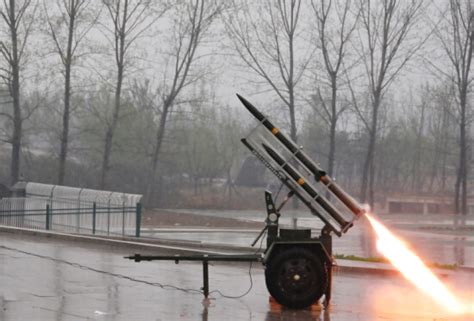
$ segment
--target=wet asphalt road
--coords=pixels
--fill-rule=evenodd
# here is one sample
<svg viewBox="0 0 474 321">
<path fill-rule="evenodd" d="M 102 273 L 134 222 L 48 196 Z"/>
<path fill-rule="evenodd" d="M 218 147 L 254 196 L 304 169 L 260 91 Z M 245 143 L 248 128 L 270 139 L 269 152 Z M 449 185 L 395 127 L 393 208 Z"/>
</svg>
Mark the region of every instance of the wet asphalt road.
<svg viewBox="0 0 474 321">
<path fill-rule="evenodd" d="M 0 320 L 211 320 L 318 320 L 322 321 L 355 320 L 395 320 L 399 321 L 418 320 L 474 320 L 474 316 L 451 316 L 416 290 L 402 278 L 376 275 L 350 274 L 339 273 L 335 276 L 333 304 L 329 311 L 324 312 L 307 310 L 301 311 L 282 310 L 279 306 L 269 303 L 262 267 L 257 264 L 252 268 L 253 288 L 247 296 L 239 299 L 228 299 L 215 292 L 209 302 L 204 302 L 201 294 L 168 288 L 162 289 L 158 284 L 165 284 L 188 289 L 200 289 L 202 272 L 200 263 L 147 262 L 137 263 L 123 259 L 124 255 L 132 254 L 129 250 L 31 237 L 17 237 L 10 233 L 0 233 Z M 236 296 L 243 293 L 249 288 L 249 264 L 228 265 L 214 265 L 210 267 L 211 290 L 219 290 L 224 294 Z M 460 273 L 449 275 L 444 281 L 463 299 L 474 302 L 474 274 Z M 30 254 L 46 256 L 42 258 Z"/>
</svg>

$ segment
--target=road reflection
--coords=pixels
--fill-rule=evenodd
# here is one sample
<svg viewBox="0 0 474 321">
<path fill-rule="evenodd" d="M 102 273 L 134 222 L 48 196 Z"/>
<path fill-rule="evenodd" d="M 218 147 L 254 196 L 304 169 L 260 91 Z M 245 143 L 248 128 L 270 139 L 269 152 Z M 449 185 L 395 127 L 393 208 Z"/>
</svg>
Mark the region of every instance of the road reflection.
<svg viewBox="0 0 474 321">
<path fill-rule="evenodd" d="M 208 308 L 205 304 L 204 307 L 202 314 L 202 321 L 208 321 Z"/>
<path fill-rule="evenodd" d="M 330 321 L 330 310 L 324 310 L 321 304 L 316 304 L 309 308 L 301 310 L 294 310 L 283 307 L 277 303 L 270 300 L 269 304 L 269 308 L 264 321 L 289 320 L 287 321 L 305 320 L 326 321 Z"/>
<path fill-rule="evenodd" d="M 330 321 L 330 312 L 326 311 L 316 311 L 304 310 L 300 311 L 290 310 L 282 310 L 280 311 L 268 311 L 265 320 L 266 321 L 286 320 L 291 321 L 309 320 L 322 321 Z"/>
</svg>

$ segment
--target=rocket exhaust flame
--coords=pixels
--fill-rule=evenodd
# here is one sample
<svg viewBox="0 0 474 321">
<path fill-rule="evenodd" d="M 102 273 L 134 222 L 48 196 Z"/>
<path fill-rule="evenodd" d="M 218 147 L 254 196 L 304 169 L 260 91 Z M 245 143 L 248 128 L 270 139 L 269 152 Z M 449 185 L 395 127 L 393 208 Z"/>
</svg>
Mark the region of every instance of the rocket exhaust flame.
<svg viewBox="0 0 474 321">
<path fill-rule="evenodd" d="M 377 249 L 401 272 L 403 276 L 416 286 L 419 290 L 431 298 L 437 303 L 448 311 L 455 314 L 461 314 L 469 312 L 467 307 L 460 303 L 457 299 L 449 290 L 433 273 L 416 254 L 409 250 L 403 242 L 394 235 L 382 224 L 366 213 L 366 216 L 377 234 Z"/>
</svg>

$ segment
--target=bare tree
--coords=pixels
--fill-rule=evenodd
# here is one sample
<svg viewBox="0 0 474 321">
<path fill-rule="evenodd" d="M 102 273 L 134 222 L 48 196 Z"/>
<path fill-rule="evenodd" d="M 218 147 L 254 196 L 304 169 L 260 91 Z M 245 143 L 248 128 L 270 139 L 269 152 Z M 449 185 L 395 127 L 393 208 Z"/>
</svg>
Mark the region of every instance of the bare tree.
<svg viewBox="0 0 474 321">
<path fill-rule="evenodd" d="M 338 103 L 337 98 L 341 73 L 344 73 L 344 61 L 347 60 L 346 54 L 347 46 L 351 36 L 357 25 L 358 12 L 351 21 L 351 0 L 338 1 L 312 0 L 311 2 L 313 10 L 316 16 L 317 35 L 319 40 L 324 63 L 324 68 L 329 82 L 330 92 L 330 102 L 328 107 L 319 87 L 317 90 L 317 98 L 322 109 L 321 115 L 329 127 L 328 175 L 332 176 L 334 167 L 336 146 L 336 130 L 338 121 L 341 115 L 347 108 L 348 104 L 342 106 Z"/>
<path fill-rule="evenodd" d="M 448 58 L 449 64 L 449 70 L 445 71 L 441 68 L 437 68 L 440 72 L 451 80 L 457 91 L 457 96 L 459 132 L 459 162 L 455 187 L 455 213 L 468 214 L 467 201 L 467 179 L 469 167 L 469 107 L 470 105 L 468 101 L 469 88 L 473 81 L 471 70 L 474 46 L 474 6 L 471 0 L 450 0 L 445 18 L 445 23 L 438 26 L 436 33 L 444 52 Z"/>
<path fill-rule="evenodd" d="M 7 87 L 12 100 L 11 104 L 12 108 L 12 113 L 2 113 L 1 115 L 6 117 L 12 122 L 12 133 L 8 142 L 12 145 L 10 173 L 10 183 L 13 184 L 18 181 L 20 168 L 22 139 L 22 129 L 23 121 L 31 115 L 32 111 L 23 110 L 20 100 L 21 93 L 20 88 L 20 76 L 22 65 L 25 55 L 25 50 L 27 42 L 31 32 L 34 19 L 32 17 L 36 7 L 33 5 L 31 0 L 18 1 L 12 0 L 7 1 L 5 0 L 0 8 L 1 23 L 5 24 L 7 36 L 4 41 L 0 42 L 0 53 L 5 65 L 0 68 L 0 76 Z"/>
<path fill-rule="evenodd" d="M 154 147 L 152 152 L 149 181 L 147 188 L 147 196 L 151 197 L 153 193 L 156 171 L 158 164 L 167 122 L 171 110 L 180 92 L 187 86 L 203 76 L 202 72 L 193 71 L 191 67 L 198 57 L 196 53 L 200 44 L 209 28 L 222 9 L 222 5 L 218 2 L 213 0 L 195 0 L 177 3 L 173 11 L 175 21 L 172 48 L 169 54 L 168 66 L 172 66 L 164 81 L 157 90 L 160 101 L 158 102 L 159 112 L 159 116 L 158 125 Z"/>
<path fill-rule="evenodd" d="M 422 96 L 419 104 L 414 105 L 413 99 L 411 99 L 411 103 L 412 107 L 415 111 L 415 114 L 412 120 L 413 124 L 413 129 L 415 137 L 414 146 L 412 167 L 411 170 L 411 188 L 413 192 L 418 193 L 422 191 L 424 178 L 422 174 L 423 167 L 421 162 L 424 154 L 422 146 L 423 142 L 427 113 L 426 109 L 429 102 L 430 88 L 426 87 L 421 87 Z"/>
<path fill-rule="evenodd" d="M 312 51 L 303 53 L 297 49 L 297 42 L 301 40 L 300 23 L 302 0 L 278 1 L 267 0 L 259 1 L 258 5 L 252 4 L 253 8 L 246 4 L 232 12 L 226 20 L 227 29 L 234 44 L 235 50 L 244 64 L 260 77 L 278 96 L 288 109 L 290 121 L 290 135 L 293 140 L 297 141 L 297 127 L 295 114 L 296 108 L 295 91 L 308 65 Z"/>
<path fill-rule="evenodd" d="M 451 143 L 456 126 L 452 112 L 455 101 L 455 90 L 449 81 L 448 85 L 442 84 L 432 90 L 433 101 L 432 114 L 429 121 L 429 134 L 433 141 L 433 147 L 432 156 L 433 162 L 430 171 L 430 175 L 429 190 L 446 193 L 448 154 L 451 154 L 452 148 L 454 144 Z M 440 184 L 435 184 L 436 180 Z"/>
<path fill-rule="evenodd" d="M 417 22 L 423 7 L 423 1 L 413 1 L 385 0 L 381 1 L 359 0 L 361 28 L 359 32 L 360 44 L 359 52 L 363 61 L 367 77 L 370 97 L 370 105 L 368 113 L 363 113 L 360 109 L 356 108 L 369 134 L 367 152 L 363 166 L 360 196 L 362 203 L 368 200 L 371 206 L 374 201 L 374 164 L 379 115 L 384 95 L 391 84 L 415 53 L 425 41 L 409 41 L 409 37 Z"/>
<path fill-rule="evenodd" d="M 122 89 L 125 75 L 130 62 L 127 55 L 131 47 L 142 34 L 157 20 L 161 17 L 165 10 L 158 12 L 152 10 L 153 1 L 149 0 L 102 0 L 110 19 L 112 23 L 112 28 L 107 28 L 109 36 L 108 39 L 113 48 L 116 67 L 116 79 L 114 99 L 114 105 L 111 120 L 107 122 L 104 140 L 104 144 L 101 173 L 99 187 L 103 189 L 106 186 L 107 176 L 109 169 L 114 136 L 120 117 Z"/>
<path fill-rule="evenodd" d="M 78 55 L 78 48 L 81 42 L 94 24 L 94 22 L 86 21 L 87 9 L 90 4 L 90 0 L 56 0 L 56 8 L 59 12 L 59 15 L 50 16 L 48 10 L 49 4 L 44 3 L 45 11 L 49 28 L 49 34 L 53 41 L 55 47 L 55 51 L 59 56 L 63 66 L 64 82 L 64 94 L 63 99 L 64 103 L 64 107 L 62 115 L 62 130 L 60 140 L 60 148 L 59 163 L 57 183 L 61 185 L 64 183 L 68 150 L 71 107 L 71 98 L 72 92 L 71 87 L 71 77 L 73 65 Z"/>
</svg>

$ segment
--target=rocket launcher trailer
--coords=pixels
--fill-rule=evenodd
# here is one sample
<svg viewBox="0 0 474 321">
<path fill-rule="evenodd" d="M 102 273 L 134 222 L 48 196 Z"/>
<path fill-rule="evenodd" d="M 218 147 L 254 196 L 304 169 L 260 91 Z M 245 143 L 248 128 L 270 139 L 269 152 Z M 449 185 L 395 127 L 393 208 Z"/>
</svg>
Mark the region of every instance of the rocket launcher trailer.
<svg viewBox="0 0 474 321">
<path fill-rule="evenodd" d="M 201 261 L 203 265 L 203 294 L 207 297 L 209 293 L 208 263 L 212 261 L 232 261 L 261 262 L 265 267 L 265 279 L 268 291 L 277 302 L 284 306 L 295 309 L 305 308 L 317 302 L 324 297 L 325 307 L 329 304 L 331 297 L 332 269 L 334 261 L 332 254 L 332 235 L 342 236 L 365 211 L 363 207 L 339 186 L 297 144 L 288 137 L 253 105 L 243 97 L 236 95 L 257 121 L 257 126 L 241 141 L 290 191 L 277 207 L 270 191 L 265 191 L 265 198 L 267 215 L 264 228 L 254 241 L 253 247 L 266 232 L 266 249 L 261 253 L 237 254 L 227 255 L 223 254 L 195 255 L 161 255 L 145 256 L 138 254 L 127 257 L 137 262 L 156 260 L 187 261 Z M 320 235 L 313 236 L 310 229 L 283 228 L 279 226 L 280 211 L 292 196 L 297 197 L 307 206 L 311 213 L 323 222 Z"/>
</svg>

